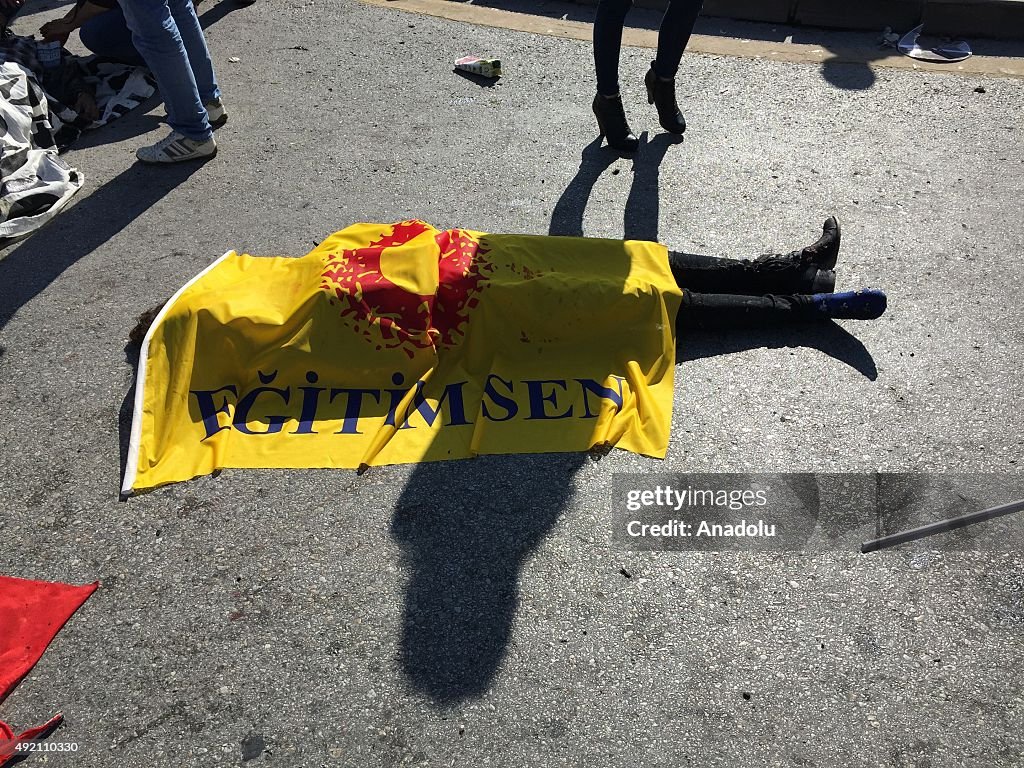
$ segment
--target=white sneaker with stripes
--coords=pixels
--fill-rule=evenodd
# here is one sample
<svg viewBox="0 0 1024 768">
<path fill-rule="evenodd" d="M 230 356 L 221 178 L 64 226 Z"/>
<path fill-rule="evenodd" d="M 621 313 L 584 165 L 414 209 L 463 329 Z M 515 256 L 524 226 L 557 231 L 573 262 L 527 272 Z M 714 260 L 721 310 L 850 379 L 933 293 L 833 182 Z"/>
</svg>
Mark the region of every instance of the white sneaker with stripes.
<svg viewBox="0 0 1024 768">
<path fill-rule="evenodd" d="M 208 115 L 208 120 L 211 127 L 216 128 L 222 127 L 228 121 L 228 115 L 221 99 L 219 98 L 203 103 Z"/>
<path fill-rule="evenodd" d="M 173 130 L 167 137 L 156 144 L 138 149 L 136 153 L 137 158 L 144 163 L 155 164 L 166 164 L 196 160 L 210 159 L 216 155 L 217 151 L 216 140 L 212 137 L 205 141 L 197 141 L 190 139 Z"/>
</svg>

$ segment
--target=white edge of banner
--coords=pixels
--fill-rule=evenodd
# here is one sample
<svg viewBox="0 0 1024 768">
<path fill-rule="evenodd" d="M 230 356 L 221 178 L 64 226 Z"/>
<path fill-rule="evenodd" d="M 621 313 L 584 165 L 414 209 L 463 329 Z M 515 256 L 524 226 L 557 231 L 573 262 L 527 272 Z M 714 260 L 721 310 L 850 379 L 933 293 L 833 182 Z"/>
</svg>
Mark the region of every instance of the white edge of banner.
<svg viewBox="0 0 1024 768">
<path fill-rule="evenodd" d="M 149 345 L 153 334 L 171 308 L 184 292 L 229 257 L 238 254 L 233 250 L 229 250 L 182 286 L 163 306 L 148 330 L 140 348 L 138 369 L 136 378 L 129 448 L 121 491 L 121 497 L 125 498 L 131 495 L 137 472 L 138 457 L 141 438 L 141 422 L 146 371 Z"/>
</svg>

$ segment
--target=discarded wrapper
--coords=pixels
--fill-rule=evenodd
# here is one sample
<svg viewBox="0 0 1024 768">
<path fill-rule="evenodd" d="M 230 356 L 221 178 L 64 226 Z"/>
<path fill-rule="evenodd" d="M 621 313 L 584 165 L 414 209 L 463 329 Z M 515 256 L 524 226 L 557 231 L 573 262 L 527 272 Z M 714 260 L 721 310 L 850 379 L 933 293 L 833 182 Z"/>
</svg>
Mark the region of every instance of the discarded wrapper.
<svg viewBox="0 0 1024 768">
<path fill-rule="evenodd" d="M 500 59 L 485 59 L 473 56 L 466 56 L 455 61 L 455 67 L 456 69 L 491 78 L 498 78 L 502 75 Z"/>
<path fill-rule="evenodd" d="M 920 60 L 939 62 L 956 62 L 964 60 L 973 54 L 969 44 L 965 41 L 959 41 L 947 42 L 933 48 L 924 48 L 917 43 L 924 25 L 920 25 L 905 34 L 899 41 L 898 48 L 901 54 Z"/>
</svg>

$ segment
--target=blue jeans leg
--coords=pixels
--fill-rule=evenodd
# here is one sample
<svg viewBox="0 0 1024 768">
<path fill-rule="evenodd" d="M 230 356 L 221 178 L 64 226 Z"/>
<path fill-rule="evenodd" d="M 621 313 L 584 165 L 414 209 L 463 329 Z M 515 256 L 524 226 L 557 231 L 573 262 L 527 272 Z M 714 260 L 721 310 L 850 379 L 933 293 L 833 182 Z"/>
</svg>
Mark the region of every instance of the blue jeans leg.
<svg viewBox="0 0 1024 768">
<path fill-rule="evenodd" d="M 206 102 L 219 98 L 221 94 L 217 84 L 213 65 L 204 34 L 198 19 L 192 0 L 169 0 L 168 4 L 177 26 L 188 57 L 201 100 Z"/>
<path fill-rule="evenodd" d="M 170 128 L 191 139 L 202 142 L 213 136 L 183 38 L 169 4 L 177 6 L 182 16 L 190 15 L 195 22 L 195 30 L 186 29 L 186 37 L 194 46 L 196 29 L 201 39 L 202 34 L 190 0 L 119 0 L 135 46 L 153 73 L 166 106 Z M 208 64 L 209 54 L 203 41 L 202 48 Z M 212 78 L 212 65 L 208 72 Z"/>
<path fill-rule="evenodd" d="M 120 7 L 115 7 L 109 11 L 90 18 L 79 30 L 81 41 L 86 48 L 99 56 L 132 65 L 145 65 L 145 62 L 136 49 L 132 41 L 132 34 L 128 28 L 124 14 Z"/>
</svg>

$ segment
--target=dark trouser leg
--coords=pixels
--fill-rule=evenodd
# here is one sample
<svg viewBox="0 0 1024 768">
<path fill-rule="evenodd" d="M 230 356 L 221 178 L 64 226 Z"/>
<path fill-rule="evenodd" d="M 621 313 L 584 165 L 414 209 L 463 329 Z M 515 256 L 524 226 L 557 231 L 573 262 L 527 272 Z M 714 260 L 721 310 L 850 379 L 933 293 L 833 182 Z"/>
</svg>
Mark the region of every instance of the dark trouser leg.
<svg viewBox="0 0 1024 768">
<path fill-rule="evenodd" d="M 623 26 L 626 15 L 632 5 L 632 0 L 599 0 L 593 30 L 594 54 L 598 93 L 604 96 L 612 96 L 619 93 L 618 72 Z"/>
<path fill-rule="evenodd" d="M 814 308 L 809 296 L 797 294 L 781 295 L 747 296 L 728 294 L 695 293 L 684 288 L 682 301 L 677 317 L 677 332 L 682 333 L 694 328 L 722 328 L 742 326 L 759 326 L 789 322 L 823 319 L 823 315 Z"/>
<path fill-rule="evenodd" d="M 683 53 L 703 4 L 703 0 L 670 0 L 660 27 L 657 54 L 655 62 L 655 74 L 662 78 L 674 78 L 676 74 Z"/>
<path fill-rule="evenodd" d="M 6 28 L 21 11 L 24 7 L 24 5 L 10 8 L 0 6 L 0 28 Z"/>
<path fill-rule="evenodd" d="M 99 56 L 128 64 L 145 66 L 145 62 L 133 44 L 132 34 L 128 28 L 123 12 L 118 5 L 110 10 L 87 20 L 79 31 L 81 41 L 86 48 Z"/>
<path fill-rule="evenodd" d="M 802 262 L 799 252 L 787 255 L 773 255 L 763 256 L 755 260 L 735 260 L 669 251 L 669 262 L 674 278 L 679 286 L 697 293 L 716 294 L 737 294 L 754 295 L 799 293 L 806 292 L 817 270 Z"/>
</svg>

